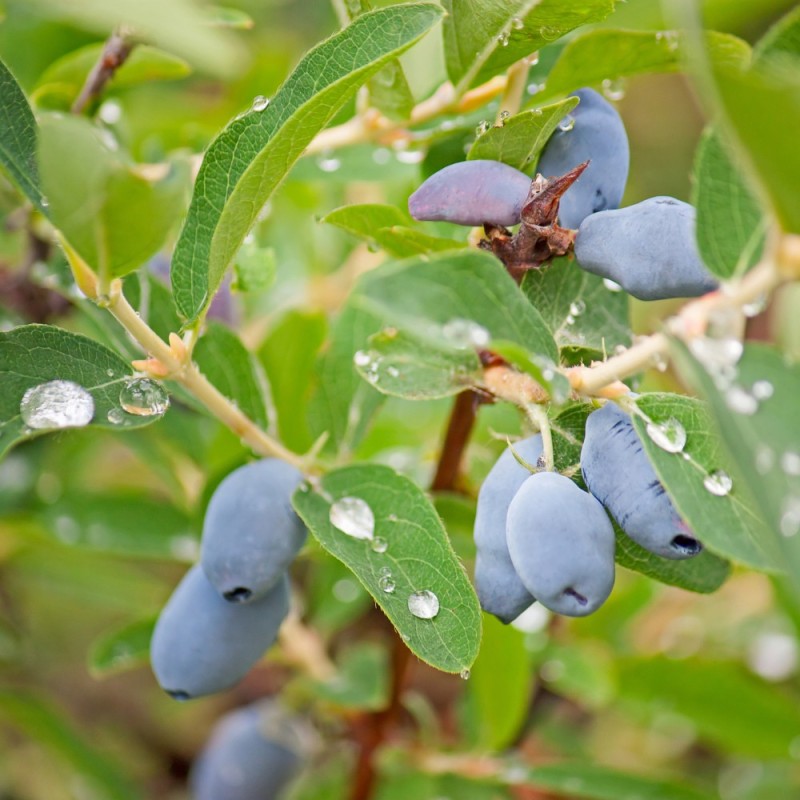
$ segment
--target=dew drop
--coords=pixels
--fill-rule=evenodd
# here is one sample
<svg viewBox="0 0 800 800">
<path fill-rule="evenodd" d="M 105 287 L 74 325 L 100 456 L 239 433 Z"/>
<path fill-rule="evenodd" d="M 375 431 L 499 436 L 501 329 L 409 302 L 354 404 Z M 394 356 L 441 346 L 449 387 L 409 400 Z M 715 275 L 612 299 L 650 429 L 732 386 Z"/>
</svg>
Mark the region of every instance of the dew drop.
<svg viewBox="0 0 800 800">
<path fill-rule="evenodd" d="M 713 495 L 722 497 L 728 495 L 731 491 L 733 487 L 733 481 L 727 473 L 721 470 L 717 470 L 705 476 L 703 483 L 705 489 Z"/>
<path fill-rule="evenodd" d="M 513 29 L 517 30 L 521 30 L 524 26 L 524 21 L 519 17 L 514 17 L 511 21 L 511 25 Z"/>
<path fill-rule="evenodd" d="M 682 452 L 686 444 L 687 438 L 686 431 L 680 421 L 674 418 L 670 418 L 662 423 L 656 423 L 651 421 L 647 423 L 646 430 L 648 437 L 660 448 L 670 453 L 677 453 Z"/>
<path fill-rule="evenodd" d="M 469 680 L 471 673 L 469 668 L 465 668 L 460 671 L 459 676 L 462 680 Z"/>
<path fill-rule="evenodd" d="M 440 608 L 439 600 L 435 593 L 429 590 L 424 590 L 410 594 L 407 602 L 410 613 L 414 616 L 421 619 L 433 619 L 438 615 Z"/>
<path fill-rule="evenodd" d="M 570 304 L 569 311 L 570 315 L 576 317 L 582 315 L 586 310 L 586 303 L 581 299 L 574 301 Z"/>
<path fill-rule="evenodd" d="M 604 286 L 608 291 L 616 293 L 623 291 L 623 287 L 619 284 L 605 277 L 602 282 Z"/>
<path fill-rule="evenodd" d="M 540 59 L 538 51 L 528 56 L 523 59 L 525 64 L 530 67 L 538 65 Z"/>
<path fill-rule="evenodd" d="M 262 95 L 257 95 L 253 100 L 251 107 L 252 112 L 259 112 L 263 111 L 268 107 L 270 103 L 270 99 Z"/>
<path fill-rule="evenodd" d="M 692 353 L 706 368 L 710 373 L 725 374 L 726 370 L 733 368 L 737 365 L 743 354 L 743 347 L 742 342 L 734 338 L 724 338 L 696 337 L 690 341 L 689 346 Z"/>
<path fill-rule="evenodd" d="M 341 165 L 341 160 L 329 154 L 323 153 L 317 160 L 317 165 L 320 170 L 327 173 L 332 173 L 337 171 Z"/>
<path fill-rule="evenodd" d="M 109 423 L 116 425 L 123 423 L 124 419 L 124 411 L 121 409 L 116 407 L 109 410 L 107 414 L 107 419 Z"/>
<path fill-rule="evenodd" d="M 380 147 L 374 150 L 372 154 L 372 160 L 379 165 L 384 165 L 389 163 L 391 159 L 391 152 L 388 148 Z"/>
<path fill-rule="evenodd" d="M 419 164 L 425 159 L 425 151 L 421 149 L 401 149 L 395 152 L 396 159 L 401 163 L 408 164 Z"/>
<path fill-rule="evenodd" d="M 752 395 L 758 400 L 766 400 L 773 396 L 774 392 L 774 387 L 769 381 L 763 380 L 759 380 L 754 383 L 751 389 Z"/>
<path fill-rule="evenodd" d="M 40 198 L 40 203 L 43 208 L 48 208 L 50 205 L 49 199 L 45 196 L 43 194 Z"/>
<path fill-rule="evenodd" d="M 781 534 L 785 537 L 790 538 L 797 535 L 800 530 L 800 497 L 796 496 L 788 496 L 784 502 L 782 509 L 782 515 L 780 521 L 780 526 Z"/>
<path fill-rule="evenodd" d="M 568 314 L 565 320 L 564 324 L 568 326 L 572 326 L 575 322 L 575 318 L 572 314 Z"/>
<path fill-rule="evenodd" d="M 601 83 L 602 92 L 607 99 L 613 101 L 621 101 L 625 96 L 626 90 L 626 86 L 624 81 L 620 79 L 613 80 L 611 79 L 605 79 Z"/>
<path fill-rule="evenodd" d="M 388 544 L 387 540 L 381 537 L 375 537 L 371 543 L 371 549 L 375 552 L 381 554 L 387 552 L 388 548 Z"/>
<path fill-rule="evenodd" d="M 125 383 L 119 394 L 119 402 L 123 409 L 130 414 L 141 416 L 150 416 L 163 415 L 169 407 L 169 397 L 164 387 L 158 382 L 149 378 L 136 378 Z"/>
<path fill-rule="evenodd" d="M 386 370 L 387 376 L 394 378 L 398 378 L 400 374 L 399 370 L 393 366 L 389 366 Z"/>
<path fill-rule="evenodd" d="M 109 378 L 113 378 L 115 374 L 113 370 L 112 369 L 108 369 L 107 371 L 106 369 L 106 374 Z"/>
<path fill-rule="evenodd" d="M 501 46 L 505 47 L 509 44 L 510 36 L 509 32 L 503 30 L 497 37 L 497 41 Z"/>
<path fill-rule="evenodd" d="M 786 475 L 795 477 L 800 476 L 800 454 L 792 451 L 786 451 L 781 457 L 781 468 Z"/>
<path fill-rule="evenodd" d="M 391 574 L 391 569 L 387 566 L 383 566 L 379 571 L 379 577 L 390 577 L 392 573 Z"/>
<path fill-rule="evenodd" d="M 476 128 L 476 135 L 480 136 L 486 133 L 491 127 L 489 123 L 485 120 L 481 120 Z"/>
<path fill-rule="evenodd" d="M 734 385 L 727 390 L 725 396 L 726 403 L 729 409 L 735 413 L 747 416 L 751 416 L 757 412 L 759 405 L 758 400 L 741 386 Z"/>
<path fill-rule="evenodd" d="M 20 403 L 20 415 L 28 428 L 37 430 L 82 427 L 90 423 L 94 415 L 95 407 L 92 395 L 80 385 L 71 381 L 61 380 L 54 380 L 27 389 L 24 394 Z"/>
<path fill-rule="evenodd" d="M 751 318 L 756 316 L 764 311 L 767 305 L 768 298 L 766 294 L 761 294 L 753 301 L 742 306 L 742 311 L 746 317 Z"/>
<path fill-rule="evenodd" d="M 365 367 L 369 366 L 372 360 L 371 356 L 367 352 L 359 350 L 355 354 L 353 358 L 354 364 L 359 367 Z"/>
<path fill-rule="evenodd" d="M 374 535 L 375 521 L 373 511 L 363 499 L 355 497 L 344 497 L 334 502 L 330 507 L 329 518 L 332 525 L 352 538 L 371 540 Z"/>
<path fill-rule="evenodd" d="M 509 111 L 505 109 L 500 112 L 499 117 L 502 126 L 510 117 L 511 115 L 510 111 Z"/>
<path fill-rule="evenodd" d="M 452 343 L 460 347 L 466 348 L 471 347 L 484 347 L 488 345 L 491 337 L 488 331 L 483 327 L 474 321 L 460 318 L 454 318 L 443 325 L 442 329 L 442 333 L 445 338 Z"/>
<path fill-rule="evenodd" d="M 560 131 L 564 132 L 568 132 L 573 130 L 575 126 L 575 118 L 571 115 L 567 115 L 559 122 L 558 127 Z"/>
<path fill-rule="evenodd" d="M 529 83 L 526 90 L 529 95 L 533 96 L 544 90 L 546 84 L 542 83 Z"/>
<path fill-rule="evenodd" d="M 386 594 L 393 594 L 396 588 L 396 583 L 391 574 L 389 573 L 379 577 L 378 584 L 379 588 Z"/>
<path fill-rule="evenodd" d="M 656 41 L 666 43 L 668 52 L 674 52 L 678 49 L 679 43 L 679 34 L 675 31 L 660 31 L 656 33 Z"/>
</svg>

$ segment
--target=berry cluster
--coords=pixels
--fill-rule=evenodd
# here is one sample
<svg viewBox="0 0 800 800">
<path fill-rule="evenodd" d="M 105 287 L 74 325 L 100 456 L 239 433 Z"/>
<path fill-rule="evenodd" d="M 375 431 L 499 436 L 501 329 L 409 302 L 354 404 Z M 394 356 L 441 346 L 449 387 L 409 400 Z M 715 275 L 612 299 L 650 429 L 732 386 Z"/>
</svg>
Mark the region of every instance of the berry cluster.
<svg viewBox="0 0 800 800">
<path fill-rule="evenodd" d="M 690 205 L 670 197 L 655 197 L 625 208 L 619 209 L 627 179 L 629 163 L 629 144 L 623 123 L 613 106 L 592 89 L 581 89 L 575 93 L 581 102 L 552 135 L 539 157 L 537 178 L 532 182 L 527 175 L 503 163 L 486 160 L 467 161 L 449 165 L 426 180 L 409 199 L 410 215 L 419 220 L 442 220 L 464 225 L 500 228 L 503 235 L 511 235 L 502 227 L 526 222 L 526 207 L 541 190 L 542 176 L 565 176 L 575 173 L 565 190 L 558 189 L 558 221 L 561 226 L 572 231 L 575 259 L 582 269 L 615 282 L 638 299 L 649 300 L 702 295 L 718 287 L 716 281 L 703 264 L 695 244 L 695 209 Z M 532 219 L 529 223 L 541 226 L 541 220 Z"/>
<path fill-rule="evenodd" d="M 512 621 L 536 600 L 555 613 L 582 617 L 596 610 L 608 598 L 614 583 L 615 532 L 606 512 L 610 513 L 624 534 L 655 555 L 679 560 L 699 554 L 703 548 L 678 514 L 651 466 L 630 417 L 611 402 L 588 417 L 580 464 L 587 492 L 566 476 L 542 470 L 532 472 L 522 464 L 541 465 L 544 444 L 539 433 L 508 448 L 494 465 L 480 489 L 474 533 L 477 550 L 474 581 L 482 607 L 506 623 Z"/>
<path fill-rule="evenodd" d="M 307 531 L 291 507 L 290 496 L 304 476 L 287 463 L 274 459 L 264 459 L 239 468 L 226 477 L 213 493 L 204 519 L 201 562 L 191 568 L 176 589 L 158 618 L 151 645 L 151 662 L 159 683 L 173 698 L 184 700 L 225 690 L 238 683 L 274 641 L 289 610 L 290 588 L 287 569 L 305 541 Z"/>
</svg>

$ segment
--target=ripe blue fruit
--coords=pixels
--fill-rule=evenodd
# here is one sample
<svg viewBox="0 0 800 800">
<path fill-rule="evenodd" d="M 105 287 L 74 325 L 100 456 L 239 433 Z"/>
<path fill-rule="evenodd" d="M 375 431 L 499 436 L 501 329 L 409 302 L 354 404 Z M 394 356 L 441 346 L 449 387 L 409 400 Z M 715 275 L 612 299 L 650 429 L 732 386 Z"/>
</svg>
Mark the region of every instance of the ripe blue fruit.
<svg viewBox="0 0 800 800">
<path fill-rule="evenodd" d="M 520 222 L 521 210 L 531 186 L 531 179 L 523 173 L 501 162 L 489 160 L 475 160 L 452 164 L 433 174 L 410 196 L 408 205 L 411 216 L 418 220 L 434 220 L 447 221 L 466 226 L 475 226 L 487 223 L 502 226 L 511 226 Z"/>
<path fill-rule="evenodd" d="M 185 575 L 159 616 L 151 643 L 151 661 L 153 670 L 161 687 L 176 699 L 184 700 L 225 690 L 239 682 L 276 639 L 279 628 L 289 611 L 289 581 L 285 576 L 262 598 L 246 605 L 234 605 L 224 600 L 206 578 L 200 566 L 195 564 Z"/>
<path fill-rule="evenodd" d="M 478 497 L 474 534 L 477 551 L 475 565 L 475 585 L 481 607 L 505 623 L 511 622 L 536 600 L 525 587 L 517 575 L 511 560 L 506 539 L 506 521 L 509 506 L 516 493 L 531 473 L 516 460 L 509 447 L 498 459 L 483 482 Z M 541 434 L 513 444 L 514 449 L 522 459 L 535 466 L 543 450 Z"/>
<path fill-rule="evenodd" d="M 577 229 L 586 217 L 600 211 L 618 208 L 623 196 L 629 169 L 629 145 L 624 125 L 616 109 L 599 94 L 591 89 L 580 89 L 572 95 L 580 98 L 580 103 L 570 114 L 575 123 L 569 130 L 560 128 L 553 133 L 542 152 L 536 170 L 546 177 L 562 175 L 583 162 L 590 161 L 589 165 L 574 185 L 567 190 L 560 202 L 559 223 L 564 228 Z"/>
<path fill-rule="evenodd" d="M 230 711 L 216 724 L 208 741 L 192 769 L 190 780 L 194 800 L 276 800 L 295 776 L 302 765 L 299 744 L 291 728 L 272 702 L 268 701 Z"/>
<path fill-rule="evenodd" d="M 201 563 L 207 578 L 226 599 L 235 602 L 246 602 L 263 596 L 282 576 L 303 545 L 307 534 L 306 528 L 291 507 L 290 497 L 304 477 L 297 469 L 278 459 L 264 459 L 246 465 L 230 473 L 215 490 L 205 515 L 202 543 Z"/>
<path fill-rule="evenodd" d="M 592 413 L 587 420 L 585 438 L 581 455 L 581 465 L 585 483 L 590 491 L 609 511 L 626 534 L 647 550 L 663 557 L 674 559 L 684 559 L 698 554 L 703 548 L 678 514 L 649 461 L 629 415 L 612 403 L 607 403 L 603 408 Z"/>
<path fill-rule="evenodd" d="M 550 471 L 532 475 L 523 483 L 509 506 L 507 522 L 507 542 L 513 566 L 526 588 L 546 607 L 555 612 L 570 616 L 584 616 L 596 610 L 608 598 L 614 583 L 614 564 L 615 538 L 612 525 L 601 504 L 567 477 Z"/>
<path fill-rule="evenodd" d="M 699 296 L 717 288 L 717 281 L 707 270 L 700 257 L 695 244 L 695 209 L 689 204 L 667 197 L 655 197 L 623 209 L 601 212 L 586 218 L 579 228 L 575 243 L 575 255 L 579 265 L 588 272 L 613 280 L 635 297 L 644 300 Z"/>
</svg>

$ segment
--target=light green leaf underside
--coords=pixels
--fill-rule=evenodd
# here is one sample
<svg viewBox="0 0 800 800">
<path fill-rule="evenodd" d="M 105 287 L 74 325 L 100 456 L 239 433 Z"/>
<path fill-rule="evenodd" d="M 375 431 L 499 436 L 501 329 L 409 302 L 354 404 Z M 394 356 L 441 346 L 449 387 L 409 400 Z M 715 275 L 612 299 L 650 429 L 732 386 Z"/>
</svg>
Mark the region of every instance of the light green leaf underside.
<svg viewBox="0 0 800 800">
<path fill-rule="evenodd" d="M 0 60 L 0 163 L 17 186 L 37 208 L 44 211 L 36 157 L 36 151 L 38 132 L 35 119 L 22 89 L 4 63 Z"/>
<path fill-rule="evenodd" d="M 538 108 L 523 111 L 508 118 L 502 125 L 492 127 L 476 139 L 467 156 L 467 160 L 484 159 L 500 161 L 520 170 L 528 172 L 537 159 L 539 154 L 563 117 L 579 104 L 578 98 L 570 98 Z"/>
<path fill-rule="evenodd" d="M 514 0 L 510 2 L 499 2 L 495 0 L 443 0 L 447 14 L 443 26 L 446 65 L 449 78 L 460 89 L 465 89 L 504 71 L 513 64 L 582 25 L 601 21 L 613 11 L 615 0 L 583 0 L 579 2 L 565 2 L 561 0 Z"/>
<path fill-rule="evenodd" d="M 721 451 L 721 444 L 714 432 L 714 426 L 708 410 L 700 400 L 679 395 L 654 393 L 641 396 L 637 403 L 647 416 L 658 424 L 674 418 L 682 424 L 687 434 L 685 450 L 692 460 L 662 450 L 647 436 L 645 420 L 634 416 L 634 423 L 654 468 L 680 514 L 704 546 L 716 554 L 758 569 L 778 571 L 784 567 L 782 556 L 753 509 L 751 500 L 744 485 L 738 482 L 727 496 L 716 496 L 703 487 L 706 474 L 719 470 L 730 472 L 729 462 Z"/>
<path fill-rule="evenodd" d="M 585 86 L 597 86 L 607 80 L 616 80 L 649 73 L 680 71 L 683 67 L 685 55 L 684 37 L 677 32 L 654 32 L 600 29 L 582 35 L 567 44 L 549 75 L 543 90 L 537 94 L 537 99 L 564 94 Z M 708 53 L 713 63 L 739 65 L 746 62 L 750 53 L 749 45 L 741 39 L 728 34 L 708 32 L 706 38 Z"/>
<path fill-rule="evenodd" d="M 129 364 L 110 349 L 86 337 L 47 325 L 26 325 L 0 335 L 0 384 L 3 388 L 0 394 L 0 456 L 17 442 L 44 434 L 48 430 L 29 430 L 20 416 L 20 404 L 24 394 L 30 388 L 54 380 L 67 380 L 80 385 L 90 393 L 94 402 L 94 416 L 90 424 L 106 428 L 127 429 L 149 424 L 158 418 L 124 414 L 119 425 L 109 422 L 107 416 L 112 409 L 120 410 L 119 394 L 122 388 L 133 375 Z"/>
<path fill-rule="evenodd" d="M 723 279 L 741 275 L 756 263 L 762 253 L 767 222 L 755 198 L 746 183 L 744 165 L 723 142 L 721 136 L 712 127 L 705 132 L 698 149 L 694 167 L 693 204 L 697 210 L 696 234 L 699 251 L 706 265 L 712 273 Z"/>
<path fill-rule="evenodd" d="M 174 254 L 172 278 L 176 304 L 181 314 L 191 323 L 203 312 L 219 286 L 225 272 L 263 205 L 313 138 L 366 79 L 420 38 L 441 17 L 441 9 L 431 4 L 407 4 L 363 14 L 349 26 L 309 52 L 264 110 L 250 112 L 234 120 L 209 146 L 197 179 L 192 204 Z"/>
<path fill-rule="evenodd" d="M 471 666 L 477 656 L 481 633 L 481 615 L 476 595 L 453 550 L 440 519 L 427 497 L 414 483 L 387 467 L 375 465 L 358 465 L 334 471 L 323 477 L 319 488 L 299 489 L 292 498 L 295 509 L 324 548 L 348 566 L 367 589 L 414 653 L 421 659 L 443 671 L 457 673 Z M 331 525 L 329 516 L 332 503 L 344 497 L 358 497 L 369 505 L 375 517 L 374 535 L 385 540 L 388 549 L 383 553 L 374 552 L 369 541 L 349 536 Z M 411 592 L 432 591 L 439 598 L 440 610 L 434 619 L 419 619 L 408 610 L 408 599 Z M 380 587 L 382 568 L 389 569 L 396 586 L 389 594 Z"/>
<path fill-rule="evenodd" d="M 103 634 L 92 643 L 88 658 L 89 669 L 94 677 L 102 677 L 124 671 L 142 665 L 148 661 L 150 642 L 157 617 L 149 617 L 129 623 Z"/>
</svg>

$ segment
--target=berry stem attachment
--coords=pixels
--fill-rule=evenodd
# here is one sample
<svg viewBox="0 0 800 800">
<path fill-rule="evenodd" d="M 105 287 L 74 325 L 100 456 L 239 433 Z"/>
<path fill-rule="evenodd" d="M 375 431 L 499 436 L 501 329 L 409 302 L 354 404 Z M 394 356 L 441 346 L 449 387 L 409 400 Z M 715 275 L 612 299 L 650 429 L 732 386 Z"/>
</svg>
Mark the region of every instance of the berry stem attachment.
<svg viewBox="0 0 800 800">
<path fill-rule="evenodd" d="M 543 455 L 546 471 L 555 471 L 554 453 L 551 428 L 549 418 L 546 410 L 543 406 L 536 404 L 525 404 L 524 410 L 529 419 L 539 431 L 542 437 L 543 451 Z"/>
</svg>

